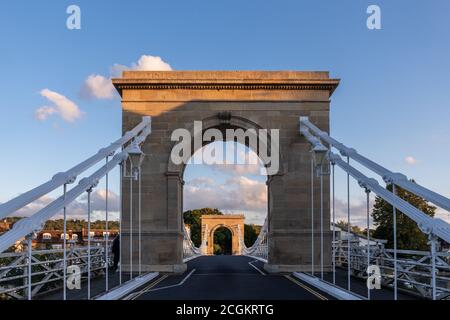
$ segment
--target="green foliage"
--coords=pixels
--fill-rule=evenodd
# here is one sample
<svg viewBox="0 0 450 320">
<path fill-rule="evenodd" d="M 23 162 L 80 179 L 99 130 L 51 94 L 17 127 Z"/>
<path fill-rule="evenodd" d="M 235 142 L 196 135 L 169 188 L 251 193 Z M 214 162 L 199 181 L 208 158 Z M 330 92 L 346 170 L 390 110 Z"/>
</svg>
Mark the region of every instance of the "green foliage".
<svg viewBox="0 0 450 320">
<path fill-rule="evenodd" d="M 249 225 L 245 224 L 244 227 L 244 242 L 247 248 L 253 245 L 257 238 L 260 232 L 262 227 L 261 226 L 253 225 L 254 224 Z"/>
<path fill-rule="evenodd" d="M 71 230 L 75 232 L 79 232 L 82 231 L 82 227 L 87 228 L 87 221 L 83 220 L 74 220 L 70 219 L 72 220 L 67 220 L 67 230 Z M 57 220 L 48 220 L 45 225 L 44 230 L 63 230 L 64 221 L 62 218 Z M 91 229 L 104 229 L 106 226 L 106 221 L 99 220 L 95 221 L 91 221 Z M 108 229 L 119 229 L 119 221 L 108 221 Z"/>
<path fill-rule="evenodd" d="M 216 229 L 214 233 L 214 254 L 219 255 L 221 254 L 226 255 L 231 255 L 232 253 L 232 234 L 230 230 L 228 228 L 224 227 L 219 227 L 221 228 Z"/>
<path fill-rule="evenodd" d="M 363 230 L 359 227 L 355 225 L 350 225 L 350 231 L 360 235 L 365 235 L 366 230 Z M 339 220 L 336 224 L 336 226 L 340 228 L 341 230 L 346 231 L 348 230 L 348 226 L 349 226 L 348 222 L 341 220 Z"/>
<path fill-rule="evenodd" d="M 422 232 L 420 230 L 416 223 L 400 211 L 397 208 L 397 245 L 398 249 L 420 250 L 427 250 L 429 249 L 427 236 Z M 376 229 L 373 234 L 374 237 L 380 239 L 385 239 L 388 241 L 386 247 L 391 249 L 393 246 L 393 207 L 381 198 L 377 196 L 375 202 L 372 215 Z M 408 202 L 429 216 L 433 217 L 435 214 L 436 207 L 430 205 L 426 200 L 407 191 L 397 186 L 396 191 L 397 196 Z M 392 185 L 388 185 L 387 189 L 392 192 Z"/>
<path fill-rule="evenodd" d="M 207 208 L 203 208 L 201 209 L 189 210 L 184 212 L 184 223 L 190 226 L 191 234 L 191 239 L 195 246 L 199 247 L 201 244 L 201 215 L 222 215 L 223 213 L 217 209 Z M 231 234 L 227 235 L 228 229 L 224 228 L 220 228 L 215 231 L 214 238 L 214 252 L 218 254 L 231 254 Z M 244 224 L 244 241 L 246 246 L 249 247 L 253 244 L 258 236 L 262 226 Z M 228 251 L 228 246 L 230 246 L 229 250 L 230 253 L 223 253 Z M 226 246 L 225 242 L 230 243 Z"/>
<path fill-rule="evenodd" d="M 83 227 L 87 229 L 87 221 L 82 219 L 67 219 L 67 230 L 71 230 L 74 232 L 81 232 Z M 63 230 L 64 223 L 64 219 L 58 219 L 54 220 L 47 220 L 43 229 L 44 230 Z M 98 220 L 96 221 L 91 221 L 91 229 L 104 229 L 106 225 L 106 220 Z M 108 221 L 108 229 L 119 229 L 119 221 Z M 21 217 L 10 217 L 5 220 L 12 225 L 16 222 L 22 219 Z"/>
<path fill-rule="evenodd" d="M 189 210 L 183 213 L 184 219 L 184 223 L 190 226 L 191 234 L 191 239 L 196 247 L 199 247 L 201 244 L 201 215 L 223 215 L 218 209 L 204 208 L 201 209 Z"/>
</svg>

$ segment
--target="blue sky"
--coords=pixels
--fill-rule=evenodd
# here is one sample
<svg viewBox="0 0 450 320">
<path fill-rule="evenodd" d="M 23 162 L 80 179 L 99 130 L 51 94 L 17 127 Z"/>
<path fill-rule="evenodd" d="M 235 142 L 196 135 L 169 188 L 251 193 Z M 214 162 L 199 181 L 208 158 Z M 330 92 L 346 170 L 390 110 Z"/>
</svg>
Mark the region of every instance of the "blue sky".
<svg viewBox="0 0 450 320">
<path fill-rule="evenodd" d="M 332 77 L 341 78 L 341 85 L 332 97 L 331 128 L 333 135 L 389 168 L 404 173 L 431 188 L 450 197 L 450 176 L 447 163 L 450 156 L 450 85 L 449 0 L 435 0 L 431 2 L 406 0 L 388 1 L 341 0 L 287 1 L 126 1 L 19 1 L 10 2 L 0 14 L 0 28 L 2 72 L 2 115 L 0 119 L 3 152 L 0 158 L 0 201 L 4 201 L 46 180 L 56 172 L 67 169 L 118 137 L 121 131 L 120 99 L 86 99 L 81 93 L 84 82 L 92 73 L 109 77 L 111 68 L 115 63 L 130 66 L 143 55 L 159 56 L 175 70 L 328 70 Z M 36 109 L 52 104 L 41 93 L 44 88 L 62 95 L 75 104 L 84 115 L 72 122 L 67 122 L 55 113 L 42 122 L 35 118 Z M 67 30 L 66 25 L 66 7 L 71 4 L 80 5 L 82 16 L 82 30 Z M 367 30 L 366 25 L 366 10 L 369 4 L 379 4 L 382 15 L 382 30 Z M 207 169 L 196 176 L 214 176 Z"/>
</svg>

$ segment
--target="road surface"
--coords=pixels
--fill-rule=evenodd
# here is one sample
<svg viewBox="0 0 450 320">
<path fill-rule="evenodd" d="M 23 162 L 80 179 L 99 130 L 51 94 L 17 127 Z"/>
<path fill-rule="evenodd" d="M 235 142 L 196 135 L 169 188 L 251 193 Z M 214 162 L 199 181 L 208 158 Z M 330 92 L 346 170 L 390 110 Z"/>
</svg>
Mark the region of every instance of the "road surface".
<svg viewBox="0 0 450 320">
<path fill-rule="evenodd" d="M 326 294 L 308 286 L 290 276 L 267 274 L 263 269 L 263 262 L 244 256 L 203 256 L 187 262 L 188 268 L 183 275 L 162 275 L 155 281 L 128 296 L 127 299 L 146 300 L 157 300 L 161 299 L 168 300 L 270 300 L 276 299 L 297 300 L 325 300 L 333 298 Z"/>
</svg>

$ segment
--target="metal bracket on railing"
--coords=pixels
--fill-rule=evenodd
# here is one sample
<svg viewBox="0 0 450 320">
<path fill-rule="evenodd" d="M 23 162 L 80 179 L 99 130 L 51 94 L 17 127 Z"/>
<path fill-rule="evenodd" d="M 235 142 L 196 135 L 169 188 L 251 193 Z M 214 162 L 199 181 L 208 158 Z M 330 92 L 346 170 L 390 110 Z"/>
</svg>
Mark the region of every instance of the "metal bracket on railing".
<svg viewBox="0 0 450 320">
<path fill-rule="evenodd" d="M 397 184 L 398 182 L 408 180 L 407 176 L 403 175 L 405 174 L 397 173 L 391 173 L 393 174 L 388 174 L 383 176 L 382 178 L 385 183 L 390 184 Z"/>
<path fill-rule="evenodd" d="M 65 172 L 59 172 L 53 176 L 51 180 L 56 182 L 57 181 L 62 181 L 64 185 L 65 184 L 71 184 L 75 182 L 77 178 L 77 176 L 76 175 L 72 175 Z"/>
</svg>

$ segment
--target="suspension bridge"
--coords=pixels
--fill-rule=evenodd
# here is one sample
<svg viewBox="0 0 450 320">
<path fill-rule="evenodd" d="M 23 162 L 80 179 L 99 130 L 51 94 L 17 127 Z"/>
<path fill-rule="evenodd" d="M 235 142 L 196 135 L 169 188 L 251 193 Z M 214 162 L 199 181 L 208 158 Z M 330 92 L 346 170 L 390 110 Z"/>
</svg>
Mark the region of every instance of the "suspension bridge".
<svg viewBox="0 0 450 320">
<path fill-rule="evenodd" d="M 7 299 L 96 299 L 101 300 L 124 299 L 337 299 L 343 300 L 386 299 L 448 299 L 450 290 L 450 253 L 442 248 L 450 242 L 450 225 L 443 220 L 429 216 L 397 195 L 396 188 L 402 188 L 449 212 L 450 199 L 386 168 L 329 135 L 330 98 L 339 83 L 325 72 L 238 72 L 160 72 L 128 71 L 113 82 L 122 97 L 123 117 L 123 136 L 84 161 L 64 172 L 56 173 L 49 181 L 0 205 L 0 219 L 14 216 L 15 212 L 55 190 L 61 190 L 61 195 L 41 210 L 15 223 L 11 229 L 0 235 L 0 297 Z M 210 128 L 222 132 L 230 128 L 248 130 L 280 130 L 270 134 L 255 149 L 266 167 L 274 167 L 274 154 L 278 160 L 278 168 L 268 176 L 268 215 L 254 245 L 246 247 L 242 227 L 237 225 L 235 229 L 239 255 L 227 256 L 211 256 L 207 250 L 213 231 L 202 225 L 202 244 L 196 248 L 185 227 L 182 214 L 183 176 L 186 163 L 176 163 L 170 156 L 174 148 L 172 133 L 181 127 L 191 133 L 190 149 L 195 152 L 209 141 L 197 145 L 195 138 Z M 370 235 L 370 197 L 375 195 L 393 206 L 393 231 L 397 232 L 397 216 L 400 212 L 416 223 L 420 230 L 429 240 L 429 251 L 398 249 L 395 235 L 393 248 L 386 248 L 384 239 L 372 239 Z M 120 203 L 119 228 L 120 258 L 117 272 L 110 269 L 113 264 L 112 241 L 108 233 L 110 174 L 117 167 L 120 171 Z M 87 245 L 77 246 L 67 238 L 68 206 L 83 194 L 87 196 Z M 33 249 L 32 240 L 48 220 L 60 214 L 64 217 L 62 249 L 41 250 Z M 105 240 L 95 244 L 91 236 L 91 195 L 100 182 L 106 185 L 105 212 Z M 352 213 L 351 209 L 350 184 L 354 179 L 367 199 L 367 235 L 354 234 L 351 229 Z M 335 177 L 338 169 L 347 176 L 347 230 L 338 229 L 336 222 L 336 190 Z M 379 289 L 366 285 L 369 277 L 382 285 Z M 203 131 L 196 132 L 192 121 L 202 121 Z M 268 147 L 271 157 L 261 155 L 262 147 Z M 13 250 L 18 242 L 22 244 L 22 250 Z M 384 185 L 394 185 L 391 193 Z M 373 267 L 380 272 L 369 272 Z"/>
</svg>

